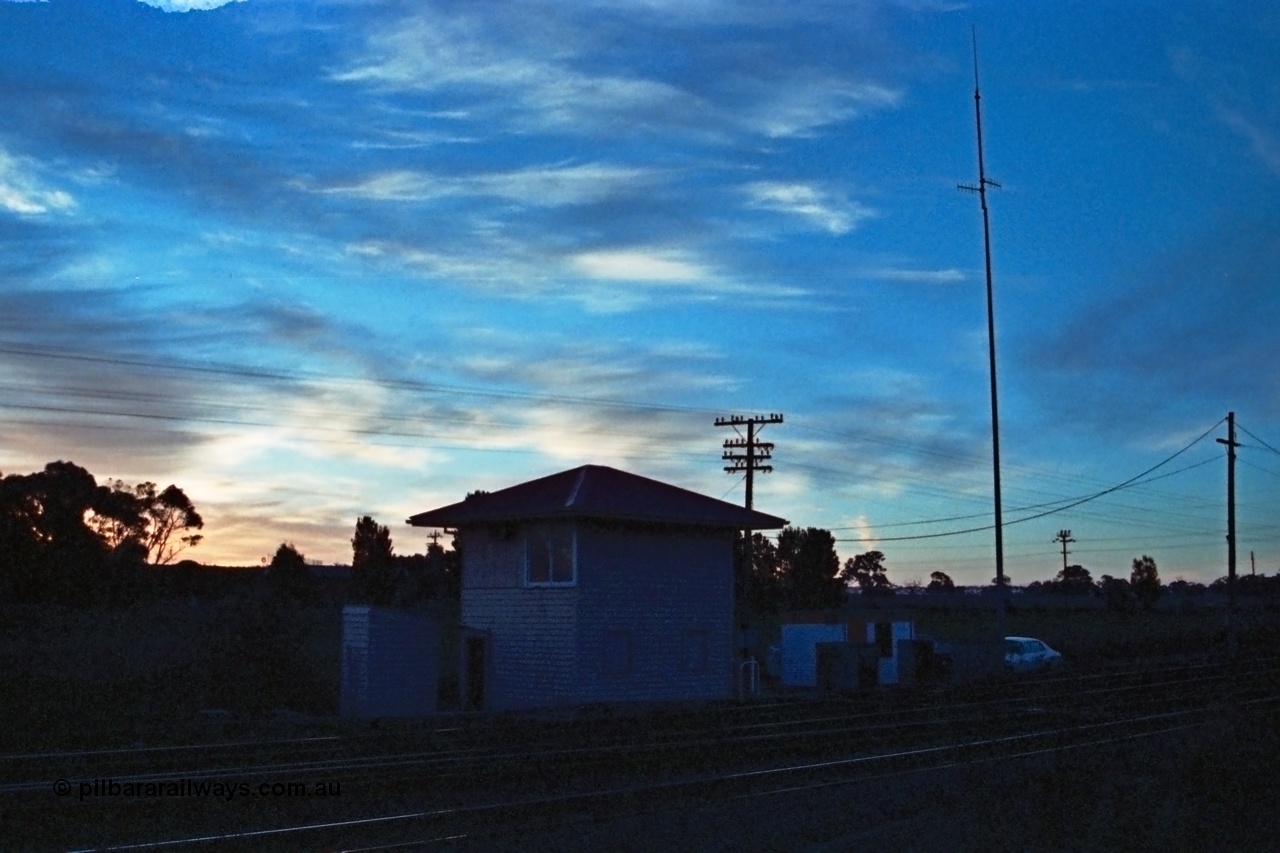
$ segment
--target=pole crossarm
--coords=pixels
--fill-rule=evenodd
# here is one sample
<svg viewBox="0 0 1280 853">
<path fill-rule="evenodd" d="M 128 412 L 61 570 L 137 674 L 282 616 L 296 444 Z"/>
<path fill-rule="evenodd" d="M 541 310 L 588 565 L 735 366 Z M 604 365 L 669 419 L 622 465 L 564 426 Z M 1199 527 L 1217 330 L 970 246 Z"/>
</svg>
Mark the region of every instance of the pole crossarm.
<svg viewBox="0 0 1280 853">
<path fill-rule="evenodd" d="M 768 415 L 758 415 L 750 416 L 734 415 L 727 417 L 717 417 L 714 426 L 737 426 L 754 424 L 758 425 L 771 424 L 779 424 L 784 422 L 784 415 L 772 413 Z"/>
<path fill-rule="evenodd" d="M 753 503 L 753 476 L 755 472 L 770 473 L 774 467 L 763 463 L 772 458 L 774 443 L 757 441 L 758 429 L 766 425 L 784 423 L 784 416 L 778 412 L 765 415 L 734 415 L 715 418 L 715 426 L 737 428 L 744 425 L 747 429 L 746 437 L 739 434 L 737 438 L 728 439 L 723 442 L 722 460 L 732 464 L 724 466 L 724 472 L 732 474 L 745 474 L 746 483 L 745 496 L 745 507 L 751 510 Z"/>
</svg>

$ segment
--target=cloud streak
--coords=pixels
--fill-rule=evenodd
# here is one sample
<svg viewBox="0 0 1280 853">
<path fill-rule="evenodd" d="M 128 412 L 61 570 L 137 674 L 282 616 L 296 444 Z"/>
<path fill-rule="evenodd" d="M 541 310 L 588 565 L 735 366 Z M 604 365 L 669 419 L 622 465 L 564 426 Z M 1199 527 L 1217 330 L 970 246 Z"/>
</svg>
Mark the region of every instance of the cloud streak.
<svg viewBox="0 0 1280 853">
<path fill-rule="evenodd" d="M 45 188 L 37 176 L 39 168 L 35 161 L 27 158 L 17 158 L 0 147 L 0 210 L 6 210 L 11 213 L 26 216 L 33 216 L 74 210 L 76 203 L 73 197 L 64 190 Z"/>
<path fill-rule="evenodd" d="M 206 11 L 216 9 L 234 2 L 244 2 L 244 0 L 139 0 L 144 4 L 154 7 L 166 12 Z"/>
<path fill-rule="evenodd" d="M 804 183 L 759 182 L 748 185 L 746 189 L 750 206 L 792 215 L 834 235 L 843 235 L 854 229 L 863 221 L 875 217 L 875 211 L 857 202 L 835 197 L 829 193 Z"/>
</svg>

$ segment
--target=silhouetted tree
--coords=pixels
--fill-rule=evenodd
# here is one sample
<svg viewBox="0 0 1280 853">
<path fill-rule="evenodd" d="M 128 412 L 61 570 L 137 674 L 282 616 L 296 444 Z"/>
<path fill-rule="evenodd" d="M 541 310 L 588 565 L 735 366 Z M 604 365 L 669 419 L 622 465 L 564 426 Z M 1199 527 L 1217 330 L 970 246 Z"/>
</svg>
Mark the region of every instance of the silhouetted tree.
<svg viewBox="0 0 1280 853">
<path fill-rule="evenodd" d="M 953 592 L 955 589 L 955 585 L 952 579 L 946 573 L 939 571 L 935 571 L 930 573 L 930 580 L 926 588 L 930 592 Z"/>
<path fill-rule="evenodd" d="M 1130 582 L 1120 578 L 1114 578 L 1108 575 L 1102 575 L 1098 586 L 1106 604 L 1107 609 L 1114 612 L 1131 613 L 1136 609 L 1138 599 Z"/>
<path fill-rule="evenodd" d="M 98 486 L 90 472 L 68 461 L 50 462 L 42 471 L 27 475 L 9 475 L 0 482 L 0 590 L 6 599 L 15 600 L 87 604 L 99 601 L 109 594 L 108 574 L 113 566 L 107 560 L 114 547 L 88 520 L 121 513 L 121 506 L 109 500 L 109 490 Z M 132 522 L 130 518 L 116 518 L 114 522 L 126 527 Z"/>
<path fill-rule="evenodd" d="M 771 541 L 761 533 L 755 532 L 752 536 L 752 547 L 748 550 L 745 537 L 740 532 L 735 539 L 735 569 L 737 610 L 740 624 L 766 616 L 775 615 L 781 611 L 783 604 L 782 582 L 779 573 L 777 549 Z"/>
<path fill-rule="evenodd" d="M 1204 584 L 1197 582 L 1190 582 L 1182 578 L 1178 578 L 1168 584 L 1167 588 L 1170 593 L 1186 596 L 1196 596 L 1203 595 L 1207 589 Z"/>
<path fill-rule="evenodd" d="M 447 600 L 456 602 L 460 600 L 461 594 L 463 556 L 462 546 L 459 539 L 455 537 L 452 544 L 452 548 L 443 552 L 442 573 L 442 581 L 440 597 Z"/>
<path fill-rule="evenodd" d="M 856 556 L 846 561 L 840 576 L 844 584 L 857 583 L 863 595 L 872 598 L 884 596 L 892 592 L 892 585 L 888 578 L 884 564 L 884 553 L 873 550 Z"/>
<path fill-rule="evenodd" d="M 381 606 L 388 606 L 395 602 L 397 581 L 389 528 L 378 524 L 372 517 L 366 515 L 357 520 L 355 534 L 352 539 L 353 555 L 350 596 L 353 601 Z"/>
<path fill-rule="evenodd" d="M 396 603 L 402 605 L 410 605 L 435 598 L 438 593 L 438 572 L 434 570 L 430 554 L 413 554 L 411 555 L 396 555 L 392 558 L 395 577 L 398 579 L 395 592 Z"/>
<path fill-rule="evenodd" d="M 130 540 L 140 543 L 145 532 L 146 522 L 142 514 L 140 503 L 132 489 L 122 481 L 117 480 L 101 486 L 98 498 L 86 519 L 86 523 L 101 538 L 108 548 L 114 549 Z M 147 556 L 144 549 L 143 557 L 145 562 Z"/>
<path fill-rule="evenodd" d="M 1264 574 L 1259 575 L 1251 574 L 1237 574 L 1235 581 L 1235 595 L 1243 597 L 1262 597 L 1280 594 L 1280 576 L 1270 577 Z M 1230 589 L 1230 581 L 1229 576 L 1225 575 L 1216 579 L 1208 586 L 1208 590 L 1220 594 L 1226 594 Z"/>
<path fill-rule="evenodd" d="M 779 533 L 776 550 L 778 563 L 777 570 L 782 592 L 783 607 L 791 610 L 825 609 L 841 606 L 844 600 L 845 584 L 837 575 L 840 567 L 834 538 L 828 530 L 813 527 L 805 529 L 786 527 Z"/>
<path fill-rule="evenodd" d="M 1072 565 L 1066 567 L 1057 574 L 1055 581 L 1058 591 L 1064 595 L 1083 595 L 1095 592 L 1097 588 L 1088 569 L 1078 565 Z"/>
<path fill-rule="evenodd" d="M 304 603 L 311 601 L 314 591 L 314 580 L 303 555 L 290 543 L 281 543 L 274 555 L 266 572 L 271 592 L 274 598 Z"/>
<path fill-rule="evenodd" d="M 87 519 L 88 523 L 111 549 L 128 540 L 135 540 L 144 548 L 148 562 L 156 566 L 171 564 L 178 554 L 202 541 L 203 535 L 196 533 L 185 533 L 203 528 L 203 520 L 191 501 L 182 489 L 172 484 L 160 492 L 152 481 L 130 486 L 118 479 L 103 486 L 94 511 Z"/>
<path fill-rule="evenodd" d="M 1160 597 L 1162 590 L 1155 560 L 1147 555 L 1134 559 L 1129 583 L 1136 598 L 1146 609 L 1150 609 Z"/>
<path fill-rule="evenodd" d="M 456 598 L 457 594 L 451 595 L 455 579 L 450 577 L 451 564 L 447 551 L 437 542 L 433 541 L 427 547 L 425 558 L 426 569 L 430 581 L 432 598 Z"/>
<path fill-rule="evenodd" d="M 144 522 L 141 540 L 153 565 L 169 565 L 177 555 L 187 548 L 196 546 L 203 538 L 202 534 L 184 532 L 202 529 L 204 521 L 183 489 L 171 484 L 157 494 L 155 483 L 145 482 L 134 487 L 134 494 L 139 503 L 139 509 Z"/>
<path fill-rule="evenodd" d="M 147 554 L 143 546 L 136 539 L 130 538 L 119 543 L 105 555 L 103 573 L 106 586 L 106 598 L 114 604 L 132 604 L 150 596 L 166 592 L 166 587 L 162 578 L 157 577 L 147 562 Z"/>
</svg>

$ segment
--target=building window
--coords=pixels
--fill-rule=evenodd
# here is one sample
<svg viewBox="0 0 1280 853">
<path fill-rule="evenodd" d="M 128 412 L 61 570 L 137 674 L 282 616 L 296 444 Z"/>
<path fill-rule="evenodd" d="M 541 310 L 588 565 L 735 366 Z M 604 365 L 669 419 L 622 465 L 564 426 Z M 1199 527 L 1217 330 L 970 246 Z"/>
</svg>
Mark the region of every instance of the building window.
<svg viewBox="0 0 1280 853">
<path fill-rule="evenodd" d="M 630 673 L 632 666 L 631 632 L 625 631 L 606 631 L 601 648 L 602 654 L 602 671 L 608 675 L 618 675 Z"/>
<path fill-rule="evenodd" d="M 688 630 L 684 632 L 683 647 L 683 670 L 692 673 L 702 673 L 707 671 L 709 658 L 708 647 L 708 638 L 706 630 Z"/>
<path fill-rule="evenodd" d="M 576 531 L 573 527 L 562 525 L 536 525 L 528 528 L 526 535 L 526 546 L 525 581 L 528 586 L 570 586 L 576 584 Z"/>
</svg>

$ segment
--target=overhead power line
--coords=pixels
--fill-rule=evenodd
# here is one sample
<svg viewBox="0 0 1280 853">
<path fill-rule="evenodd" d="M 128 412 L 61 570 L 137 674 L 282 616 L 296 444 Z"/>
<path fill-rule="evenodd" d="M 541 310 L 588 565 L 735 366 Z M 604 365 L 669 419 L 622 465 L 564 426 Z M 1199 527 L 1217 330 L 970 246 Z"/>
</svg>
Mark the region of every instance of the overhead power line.
<svg viewBox="0 0 1280 853">
<path fill-rule="evenodd" d="M 875 525 L 881 529 L 936 524 L 988 516 L 990 512 L 982 512 L 936 518 L 897 522 Z M 1183 473 L 1213 463 L 1219 463 L 1219 458 L 1210 458 L 1124 486 L 1126 488 L 1142 486 Z M 1067 497 L 1061 499 L 1011 508 L 1008 512 L 1015 513 L 1052 507 L 1077 502 L 1084 498 L 1089 498 L 1093 493 L 1089 495 Z M 860 526 L 834 526 L 825 528 L 832 531 L 859 529 Z"/>
<path fill-rule="evenodd" d="M 1203 440 L 1226 419 L 1218 420 L 1214 425 L 1188 444 L 1155 465 L 1119 484 L 1084 497 L 1062 506 L 1026 516 L 1004 523 L 1005 527 L 1049 516 L 1084 504 L 1126 488 L 1172 461 Z M 873 541 L 880 542 L 903 541 L 940 538 L 992 530 L 996 525 L 988 525 L 966 529 L 898 537 L 864 537 L 835 540 L 839 542 L 862 542 Z"/>
<path fill-rule="evenodd" d="M 1269 450 L 1278 455 L 1280 455 L 1280 450 L 1271 445 L 1236 422 L 1234 427 L 1248 435 L 1264 447 Z"/>
</svg>

